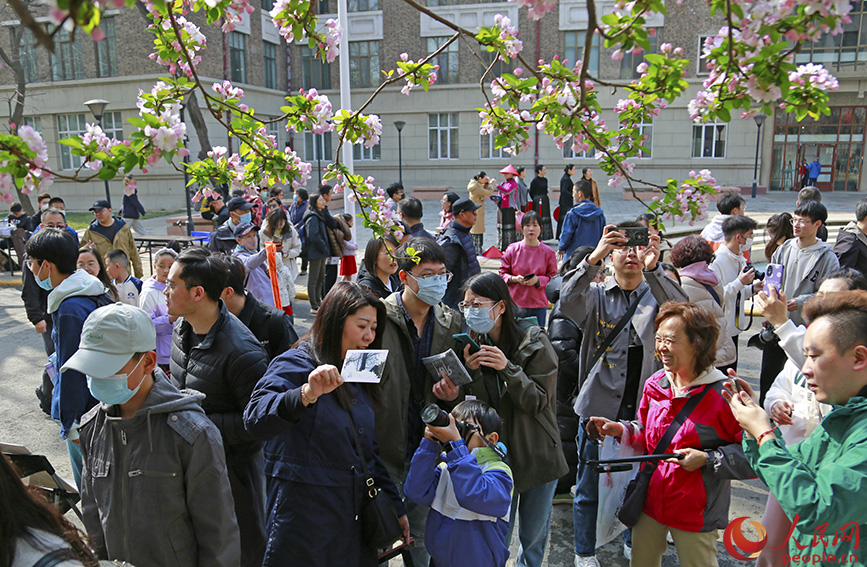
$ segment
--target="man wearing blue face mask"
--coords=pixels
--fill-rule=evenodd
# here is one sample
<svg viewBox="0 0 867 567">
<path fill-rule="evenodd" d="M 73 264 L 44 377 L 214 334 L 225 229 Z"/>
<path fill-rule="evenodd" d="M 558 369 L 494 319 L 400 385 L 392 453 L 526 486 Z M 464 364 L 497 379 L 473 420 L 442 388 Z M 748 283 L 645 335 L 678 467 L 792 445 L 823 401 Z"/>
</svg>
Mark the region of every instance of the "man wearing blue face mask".
<svg viewBox="0 0 867 567">
<path fill-rule="evenodd" d="M 212 233 L 207 247 L 214 251 L 227 253 L 231 253 L 237 244 L 234 232 L 237 227 L 244 223 L 252 223 L 252 213 L 250 212 L 254 205 L 246 200 L 242 197 L 232 197 L 225 206 L 229 212 L 229 218 Z"/>
<path fill-rule="evenodd" d="M 424 435 L 424 425 L 420 416 L 422 408 L 431 403 L 443 403 L 447 406 L 458 399 L 459 389 L 446 379 L 430 375 L 422 362 L 423 358 L 445 352 L 455 345 L 454 334 L 461 332 L 461 319 L 458 313 L 442 303 L 451 275 L 446 268 L 446 256 L 443 248 L 430 238 L 413 237 L 395 252 L 399 270 L 398 275 L 404 286 L 403 290 L 392 294 L 384 300 L 389 321 L 385 328 L 381 348 L 390 350 L 381 384 L 384 403 L 376 413 L 376 425 L 379 451 L 387 469 L 401 494 L 410 462 Z M 412 551 L 415 566 L 428 566 L 429 557 L 424 547 L 424 531 L 428 508 L 405 501 L 412 534 L 416 541 Z M 415 262 L 406 251 L 414 249 L 419 262 Z"/>
<path fill-rule="evenodd" d="M 84 416 L 81 423 L 81 445 L 84 461 L 82 484 L 83 522 L 100 559 L 123 560 L 140 566 L 183 567 L 190 565 L 238 566 L 240 559 L 240 538 L 234 512 L 220 432 L 199 406 L 205 395 L 191 391 L 179 392 L 156 365 L 156 332 L 149 314 L 136 307 L 118 303 L 96 309 L 83 324 L 79 349 L 62 368 L 86 374 L 89 391 L 100 403 Z"/>
</svg>

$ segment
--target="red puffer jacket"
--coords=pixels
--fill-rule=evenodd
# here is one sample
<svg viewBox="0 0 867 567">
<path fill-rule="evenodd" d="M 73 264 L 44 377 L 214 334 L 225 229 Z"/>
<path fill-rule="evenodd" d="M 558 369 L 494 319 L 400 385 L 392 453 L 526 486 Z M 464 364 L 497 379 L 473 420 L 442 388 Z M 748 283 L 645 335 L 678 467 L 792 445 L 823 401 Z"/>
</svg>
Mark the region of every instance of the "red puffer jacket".
<svg viewBox="0 0 867 567">
<path fill-rule="evenodd" d="M 729 521 L 730 480 L 756 477 L 745 456 L 741 444 L 743 433 L 730 408 L 718 391 L 709 391 L 703 398 L 674 437 L 666 453 L 671 453 L 684 448 L 702 449 L 707 453 L 707 465 L 690 473 L 677 463 L 660 462 L 650 481 L 644 512 L 666 526 L 689 532 L 705 532 L 725 528 Z M 631 423 L 634 433 L 633 446 L 638 449 L 646 447 L 648 453 L 652 452 L 679 411 L 690 397 L 727 378 L 715 368 L 709 368 L 696 378 L 683 395 L 676 395 L 668 375 L 661 370 L 646 381 L 638 412 L 638 421 Z"/>
</svg>

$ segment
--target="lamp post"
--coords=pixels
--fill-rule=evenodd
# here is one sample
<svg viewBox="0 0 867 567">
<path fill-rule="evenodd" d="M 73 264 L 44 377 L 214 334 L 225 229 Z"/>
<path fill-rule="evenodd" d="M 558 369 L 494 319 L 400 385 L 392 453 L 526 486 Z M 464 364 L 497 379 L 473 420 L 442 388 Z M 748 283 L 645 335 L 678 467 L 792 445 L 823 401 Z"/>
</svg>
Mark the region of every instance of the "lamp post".
<svg viewBox="0 0 867 567">
<path fill-rule="evenodd" d="M 104 115 L 105 109 L 110 102 L 102 99 L 92 99 L 83 103 L 87 106 L 93 115 L 96 121 L 98 126 L 102 127 L 102 119 Z M 106 199 L 108 202 L 110 208 L 111 206 L 111 200 L 108 180 L 104 180 Z"/>
<path fill-rule="evenodd" d="M 192 198 L 190 194 L 189 175 L 189 152 L 183 157 L 184 169 L 184 189 L 185 203 L 187 215 L 187 235 L 191 237 L 194 226 L 194 222 L 192 216 Z M 180 119 L 183 124 L 185 121 L 185 108 L 186 104 L 181 104 L 180 115 Z M 189 149 L 189 138 L 185 130 L 183 141 L 184 147 Z"/>
<path fill-rule="evenodd" d="M 753 117 L 757 127 L 757 135 L 756 150 L 754 166 L 754 173 L 752 187 L 752 199 L 756 198 L 757 192 L 757 183 L 758 163 L 761 139 L 761 128 L 767 116 L 763 114 L 758 114 Z"/>
<path fill-rule="evenodd" d="M 394 122 L 394 126 L 395 126 L 398 132 L 399 142 L 398 140 L 399 160 L 399 181 L 402 186 L 402 135 L 401 133 L 406 123 L 405 121 L 399 120 Z"/>
</svg>

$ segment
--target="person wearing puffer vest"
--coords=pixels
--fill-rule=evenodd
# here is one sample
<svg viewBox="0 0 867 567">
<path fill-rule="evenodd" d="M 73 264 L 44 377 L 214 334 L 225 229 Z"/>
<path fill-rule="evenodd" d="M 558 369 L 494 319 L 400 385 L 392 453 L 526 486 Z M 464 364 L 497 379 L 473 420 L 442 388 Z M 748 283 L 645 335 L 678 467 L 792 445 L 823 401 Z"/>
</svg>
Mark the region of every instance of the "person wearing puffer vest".
<svg viewBox="0 0 867 567">
<path fill-rule="evenodd" d="M 406 497 L 417 504 L 430 507 L 425 533 L 425 545 L 436 567 L 475 567 L 480 566 L 503 567 L 509 557 L 507 535 L 513 486 L 511 469 L 503 460 L 504 446 L 497 443 L 502 422 L 494 409 L 484 402 L 473 400 L 460 403 L 454 409 L 447 427 L 426 426 L 425 436 L 413 457 L 404 488 Z M 474 428 L 462 439 L 454 421 L 459 419 Z M 441 452 L 441 447 L 437 440 L 445 444 L 445 452 Z"/>
</svg>

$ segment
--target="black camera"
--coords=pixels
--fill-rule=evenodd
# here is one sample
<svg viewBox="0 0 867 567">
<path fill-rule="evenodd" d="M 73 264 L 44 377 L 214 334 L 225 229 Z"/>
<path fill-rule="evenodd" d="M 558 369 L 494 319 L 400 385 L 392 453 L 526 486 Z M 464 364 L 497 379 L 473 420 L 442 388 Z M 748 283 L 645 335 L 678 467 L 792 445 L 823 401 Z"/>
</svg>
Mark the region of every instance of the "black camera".
<svg viewBox="0 0 867 567">
<path fill-rule="evenodd" d="M 775 334 L 773 326 L 770 323 L 764 322 L 762 331 L 751 337 L 748 341 L 748 346 L 757 348 L 763 350 L 768 345 L 779 341 L 779 337 Z"/>
<path fill-rule="evenodd" d="M 421 411 L 421 418 L 424 423 L 436 427 L 447 427 L 450 423 L 449 413 L 439 407 L 435 404 L 429 404 Z M 462 439 L 466 439 L 469 433 L 477 429 L 477 427 L 460 420 L 456 420 L 456 424 L 458 432 Z"/>
<path fill-rule="evenodd" d="M 747 262 L 743 270 L 743 274 L 747 272 L 751 269 L 755 269 L 755 279 L 762 282 L 765 278 L 765 272 L 761 271 L 756 268 L 749 262 Z"/>
</svg>

